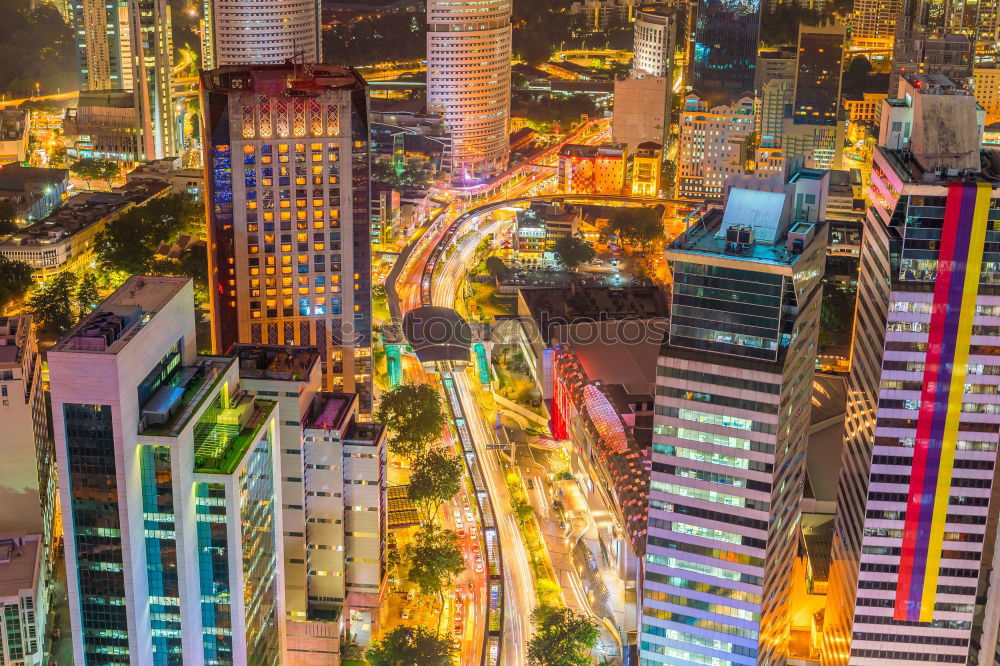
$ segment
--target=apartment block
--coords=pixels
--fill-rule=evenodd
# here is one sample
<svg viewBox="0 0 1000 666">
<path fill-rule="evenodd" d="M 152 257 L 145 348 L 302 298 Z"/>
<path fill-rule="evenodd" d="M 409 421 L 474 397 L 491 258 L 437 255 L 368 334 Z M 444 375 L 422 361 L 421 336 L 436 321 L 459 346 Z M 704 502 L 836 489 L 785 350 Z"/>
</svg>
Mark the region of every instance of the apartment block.
<svg viewBox="0 0 1000 666">
<path fill-rule="evenodd" d="M 684 107 L 681 111 L 677 166 L 677 196 L 695 198 L 721 198 L 726 180 L 730 176 L 744 174 L 747 157 L 748 138 L 754 133 L 754 100 L 752 96 L 745 96 L 732 103 L 711 107 L 696 94 L 686 96 Z"/>
</svg>

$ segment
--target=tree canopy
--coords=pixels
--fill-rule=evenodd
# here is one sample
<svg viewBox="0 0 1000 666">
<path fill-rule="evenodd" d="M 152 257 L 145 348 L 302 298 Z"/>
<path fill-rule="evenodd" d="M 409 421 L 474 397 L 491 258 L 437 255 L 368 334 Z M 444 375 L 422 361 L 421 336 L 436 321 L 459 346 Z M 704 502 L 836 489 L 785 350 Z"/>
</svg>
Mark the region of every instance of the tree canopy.
<svg viewBox="0 0 1000 666">
<path fill-rule="evenodd" d="M 418 585 L 422 594 L 439 594 L 465 567 L 464 559 L 458 544 L 458 540 L 454 531 L 444 529 L 434 525 L 424 525 L 416 534 L 413 543 L 406 548 L 406 556 L 410 564 L 409 579 Z"/>
<path fill-rule="evenodd" d="M 9 201 L 0 201 L 0 237 L 9 234 L 14 233 L 18 228 L 15 222 L 16 212 L 14 205 Z"/>
<path fill-rule="evenodd" d="M 591 652 L 596 644 L 599 633 L 597 624 L 587 616 L 563 607 L 540 605 L 532 612 L 531 619 L 536 631 L 528 643 L 528 663 L 532 666 L 588 666 L 592 663 Z"/>
<path fill-rule="evenodd" d="M 92 181 L 104 181 L 109 188 L 113 185 L 113 181 L 120 171 L 120 166 L 116 161 L 100 158 L 85 158 L 76 162 L 70 166 L 70 172 L 82 179 L 87 183 L 88 188 L 91 187 Z"/>
<path fill-rule="evenodd" d="M 595 256 L 595 252 L 591 245 L 581 238 L 576 236 L 566 236 L 558 239 L 554 245 L 553 250 L 556 257 L 566 268 L 572 270 L 583 264 L 587 263 L 593 260 Z"/>
<path fill-rule="evenodd" d="M 27 303 L 27 309 L 31 311 L 40 327 L 56 335 L 61 335 L 69 330 L 77 322 L 79 313 L 78 298 L 78 290 L 79 278 L 74 272 L 66 270 L 57 274 L 35 291 Z"/>
<path fill-rule="evenodd" d="M 383 394 L 375 417 L 376 421 L 384 424 L 393 434 L 388 443 L 390 451 L 403 457 L 412 458 L 424 451 L 430 444 L 439 438 L 446 421 L 442 408 L 440 396 L 431 386 L 422 384 L 403 384 Z"/>
<path fill-rule="evenodd" d="M 586 94 L 579 93 L 568 96 L 556 94 L 527 95 L 528 98 L 516 102 L 517 113 L 524 115 L 528 120 L 544 124 L 557 123 L 563 126 L 568 126 L 580 120 L 581 116 L 585 114 L 591 117 L 597 112 L 597 106 L 592 98 Z"/>
<path fill-rule="evenodd" d="M 165 197 L 159 197 L 128 211 L 113 221 L 95 239 L 95 250 L 98 262 L 104 269 L 121 271 L 129 275 L 149 273 L 155 271 L 154 256 L 160 244 L 174 241 L 178 235 L 186 230 L 194 231 L 201 227 L 203 220 L 203 208 L 188 194 L 173 194 Z"/>
<path fill-rule="evenodd" d="M 7 306 L 25 296 L 33 285 L 32 268 L 28 263 L 10 259 L 0 255 L 0 313 L 4 312 Z"/>
<path fill-rule="evenodd" d="M 609 228 L 618 235 L 622 242 L 631 245 L 637 245 L 645 248 L 653 241 L 663 235 L 662 211 L 658 207 L 650 208 L 627 207 L 616 209 L 609 219 Z"/>
<path fill-rule="evenodd" d="M 5 0 L 3 7 L 3 19 L 0 23 L 0 91 L 14 97 L 26 97 L 34 94 L 40 89 L 43 94 L 55 92 L 57 88 L 64 91 L 73 90 L 78 85 L 74 37 L 71 26 L 65 21 L 54 4 L 46 3 L 34 3 L 27 0 Z"/>
<path fill-rule="evenodd" d="M 375 640 L 365 654 L 365 658 L 370 666 L 451 666 L 452 647 L 447 640 L 421 626 L 414 627 L 400 626 L 389 632 L 380 640 Z"/>
<path fill-rule="evenodd" d="M 458 494 L 464 465 L 458 456 L 452 455 L 442 448 L 433 448 L 420 455 L 413 464 L 408 487 L 408 497 L 416 504 L 421 523 L 425 525 L 432 524 L 441 504 Z"/>
</svg>

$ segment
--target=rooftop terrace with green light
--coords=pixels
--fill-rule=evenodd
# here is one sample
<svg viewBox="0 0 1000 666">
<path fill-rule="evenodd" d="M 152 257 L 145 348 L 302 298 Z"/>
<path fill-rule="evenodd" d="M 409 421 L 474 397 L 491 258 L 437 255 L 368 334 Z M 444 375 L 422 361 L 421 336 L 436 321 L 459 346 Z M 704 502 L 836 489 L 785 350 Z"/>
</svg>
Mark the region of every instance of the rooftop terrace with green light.
<svg viewBox="0 0 1000 666">
<path fill-rule="evenodd" d="M 276 402 L 257 399 L 239 388 L 238 358 L 199 356 L 193 365 L 181 366 L 178 353 L 170 353 L 163 358 L 139 388 L 142 405 L 139 431 L 140 437 L 159 438 L 175 438 L 191 429 L 193 433 L 195 472 L 206 473 L 231 474 L 236 470 L 252 444 L 259 439 L 260 434 L 275 406 Z"/>
</svg>

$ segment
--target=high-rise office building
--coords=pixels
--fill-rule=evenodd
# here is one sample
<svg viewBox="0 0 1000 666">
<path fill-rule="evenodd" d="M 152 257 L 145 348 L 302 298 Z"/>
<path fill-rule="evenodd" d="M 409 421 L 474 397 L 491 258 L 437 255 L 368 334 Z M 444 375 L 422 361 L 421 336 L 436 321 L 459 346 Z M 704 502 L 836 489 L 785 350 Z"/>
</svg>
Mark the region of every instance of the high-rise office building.
<svg viewBox="0 0 1000 666">
<path fill-rule="evenodd" d="M 363 415 L 371 412 L 371 284 L 369 137 L 366 85 L 354 70 L 330 66 L 287 64 L 225 67 L 202 73 L 205 150 L 210 279 L 214 350 L 224 352 L 238 341 L 252 344 L 313 345 L 319 348 L 325 389 L 359 393 Z"/>
<path fill-rule="evenodd" d="M 209 69 L 231 65 L 280 64 L 290 61 L 306 63 L 321 62 L 322 56 L 320 4 L 318 0 L 281 0 L 271 3 L 248 3 L 235 0 L 203 0 L 203 22 L 202 69 Z"/>
<path fill-rule="evenodd" d="M 981 150 L 982 115 L 972 94 L 936 77 L 918 76 L 904 82 L 901 97 L 884 103 L 878 146 L 874 152 L 869 206 L 863 232 L 852 366 L 849 376 L 845 447 L 839 483 L 829 597 L 826 609 L 823 662 L 832 665 L 955 663 L 993 663 L 998 625 L 994 480 L 998 438 L 996 417 L 1000 300 L 996 221 L 1000 200 L 1000 153 Z"/>
<path fill-rule="evenodd" d="M 511 89 L 511 0 L 428 0 L 427 5 L 427 111 L 442 115 L 452 140 L 451 172 L 457 183 L 474 182 L 506 167 L 509 153 L 509 124 Z"/>
<path fill-rule="evenodd" d="M 852 47 L 859 49 L 868 49 L 889 50 L 893 49 L 897 21 L 902 5 L 902 0 L 854 0 L 853 8 L 849 20 L 851 31 Z"/>
<path fill-rule="evenodd" d="M 376 628 L 385 591 L 386 490 L 384 429 L 377 425 L 356 423 L 358 399 L 354 394 L 321 393 L 320 355 L 315 347 L 237 345 L 231 351 L 240 361 L 241 387 L 258 397 L 276 400 L 279 408 L 281 453 L 280 460 L 287 646 L 284 665 L 310 664 L 310 654 L 338 652 L 343 627 L 363 646 Z"/>
<path fill-rule="evenodd" d="M 754 100 L 752 95 L 740 98 L 731 104 L 711 107 L 694 93 L 686 97 L 680 118 L 677 170 L 677 195 L 683 197 L 705 197 L 721 199 L 726 179 L 731 176 L 743 174 L 748 155 L 749 139 L 754 131 Z"/>
<path fill-rule="evenodd" d="M 4 458 L 0 463 L 0 500 L 8 509 L 0 520 L 0 534 L 41 533 L 42 575 L 47 576 L 53 536 L 56 532 L 56 479 L 53 472 L 55 453 L 48 431 L 46 408 L 42 384 L 42 364 L 30 314 L 0 317 L 0 421 L 3 425 Z"/>
<path fill-rule="evenodd" d="M 833 125 L 838 123 L 844 55 L 845 31 L 844 26 L 815 27 L 799 25 L 797 65 L 792 115 L 795 122 L 800 124 Z"/>
<path fill-rule="evenodd" d="M 132 277 L 48 352 L 53 422 L 56 446 L 74 660 L 77 664 L 149 664 L 218 663 L 279 665 L 283 647 L 283 609 L 277 443 L 277 403 L 250 396 L 240 385 L 239 364 L 236 358 L 196 355 L 193 285 L 186 278 Z"/>
<path fill-rule="evenodd" d="M 827 230 L 814 205 L 797 206 L 798 191 L 769 192 L 732 187 L 724 210 L 710 210 L 668 247 L 665 254 L 675 273 L 668 333 L 658 359 L 640 643 L 640 666 L 667 664 L 783 664 L 788 653 L 792 564 L 798 551 L 800 507 L 818 330 Z M 803 201 L 822 199 L 814 179 L 801 182 Z"/>
<path fill-rule="evenodd" d="M 711 106 L 733 102 L 745 93 L 753 93 L 759 42 L 760 0 L 749 0 L 739 3 L 732 3 L 721 0 L 698 0 L 696 20 L 688 81 L 694 92 Z"/>
<path fill-rule="evenodd" d="M 70 6 L 77 51 L 79 80 L 82 91 L 132 91 L 137 123 L 139 130 L 138 148 L 142 159 L 155 159 L 179 154 L 181 136 L 177 126 L 171 84 L 173 53 L 170 6 L 166 0 L 120 0 L 108 3 L 91 0 L 71 0 Z"/>
<path fill-rule="evenodd" d="M 633 68 L 652 76 L 672 78 L 673 63 L 677 40 L 677 27 L 678 13 L 667 6 L 653 5 L 639 8 L 635 15 L 634 34 L 634 50 Z"/>
</svg>

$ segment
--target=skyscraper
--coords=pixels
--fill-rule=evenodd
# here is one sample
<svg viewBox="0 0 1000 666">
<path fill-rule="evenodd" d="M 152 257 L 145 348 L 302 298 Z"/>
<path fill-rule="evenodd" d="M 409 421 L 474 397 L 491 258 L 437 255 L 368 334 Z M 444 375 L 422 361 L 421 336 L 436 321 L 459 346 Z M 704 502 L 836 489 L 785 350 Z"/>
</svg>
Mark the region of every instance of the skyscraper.
<svg viewBox="0 0 1000 666">
<path fill-rule="evenodd" d="M 726 2 L 722 0 L 698 0 L 693 50 L 690 60 L 690 74 L 688 79 L 695 93 L 710 106 L 732 102 L 743 94 L 754 91 L 755 70 L 759 42 L 760 0 L 743 0 L 739 2 Z"/>
<path fill-rule="evenodd" d="M 140 158 L 153 159 L 178 154 L 180 146 L 171 94 L 172 46 L 170 6 L 165 0 L 122 0 L 106 3 L 95 0 L 71 0 L 69 4 L 76 41 L 80 86 L 83 91 L 107 91 L 124 90 L 133 92 L 140 135 L 139 144 Z"/>
<path fill-rule="evenodd" d="M 799 520 L 819 318 L 827 228 L 809 209 L 795 210 L 796 194 L 732 188 L 725 209 L 707 212 L 666 249 L 666 257 L 675 271 L 669 330 L 658 360 L 640 644 L 642 666 L 666 664 L 782 664 L 788 652 L 792 564 L 799 542 Z M 817 181 L 801 183 L 804 189 Z"/>
<path fill-rule="evenodd" d="M 309 63 L 320 62 L 322 58 L 320 15 L 320 4 L 318 0 L 282 0 L 267 3 L 253 2 L 249 3 L 236 0 L 204 0 L 203 29 L 206 35 L 203 46 L 203 70 L 230 65 L 281 64 L 290 61 Z"/>
<path fill-rule="evenodd" d="M 241 390 L 238 359 L 196 355 L 192 281 L 184 278 L 132 277 L 63 338 L 48 354 L 53 422 L 56 446 L 74 658 L 76 664 L 129 664 L 232 663 L 277 666 L 281 659 L 283 610 L 277 444 L 277 405 Z"/>
<path fill-rule="evenodd" d="M 330 66 L 287 64 L 225 67 L 202 73 L 205 155 L 207 172 L 206 201 L 209 226 L 209 262 L 214 349 L 223 353 L 238 341 L 254 344 L 313 345 L 319 348 L 326 389 L 359 393 L 362 414 L 371 412 L 371 334 L 369 138 L 366 85 L 354 70 Z"/>
<path fill-rule="evenodd" d="M 683 197 L 708 197 L 721 200 L 726 180 L 730 176 L 743 174 L 747 157 L 747 146 L 754 129 L 754 100 L 752 95 L 742 97 L 727 105 L 711 106 L 693 93 L 687 96 L 680 117 L 677 169 L 677 195 Z"/>
<path fill-rule="evenodd" d="M 655 5 L 640 8 L 635 14 L 634 37 L 634 50 L 633 68 L 652 76 L 671 78 L 674 52 L 676 48 L 678 28 L 677 24 L 678 16 L 677 12 L 666 6 Z"/>
<path fill-rule="evenodd" d="M 509 123 L 511 88 L 511 0 L 428 0 L 427 5 L 427 104 L 429 112 L 442 115 L 452 140 L 451 171 L 453 179 L 458 183 L 474 181 L 506 168 L 509 152 Z"/>
<path fill-rule="evenodd" d="M 884 50 L 893 48 L 897 22 L 902 4 L 902 0 L 854 0 L 853 7 L 849 22 L 851 28 L 852 44 L 855 48 L 862 49 L 866 48 Z"/>
<path fill-rule="evenodd" d="M 793 120 L 798 124 L 837 125 L 840 103 L 841 80 L 843 69 L 845 33 L 844 26 L 815 27 L 800 25 L 798 39 L 797 67 L 792 114 Z"/>
<path fill-rule="evenodd" d="M 874 153 L 869 207 L 863 234 L 852 365 L 849 378 L 845 448 L 839 483 L 823 659 L 825 664 L 924 663 L 967 663 L 978 652 L 978 663 L 993 663 L 998 623 L 994 555 L 996 549 L 994 472 L 998 438 L 996 419 L 997 374 L 1000 358 L 994 343 L 1000 332 L 995 220 L 1000 204 L 1000 153 L 980 150 L 981 120 L 974 97 L 937 77 L 918 76 L 904 83 L 904 96 L 884 103 L 878 147 Z M 946 117 L 948 133 L 939 132 Z"/>
</svg>

